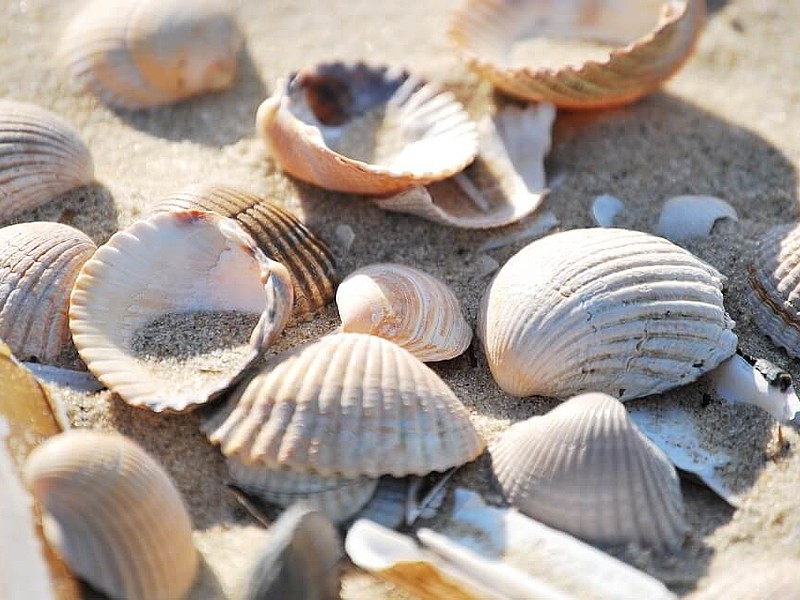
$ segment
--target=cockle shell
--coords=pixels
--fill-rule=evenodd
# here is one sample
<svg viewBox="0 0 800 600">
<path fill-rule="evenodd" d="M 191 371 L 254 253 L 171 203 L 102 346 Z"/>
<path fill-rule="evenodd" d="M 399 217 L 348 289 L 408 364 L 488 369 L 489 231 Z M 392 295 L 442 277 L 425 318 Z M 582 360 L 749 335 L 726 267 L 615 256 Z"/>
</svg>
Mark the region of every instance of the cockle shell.
<svg viewBox="0 0 800 600">
<path fill-rule="evenodd" d="M 100 590 L 115 598 L 170 599 L 183 597 L 192 585 L 198 568 L 198 555 L 192 544 L 192 524 L 181 497 L 166 471 L 137 444 L 121 435 L 85 430 L 74 430 L 49 439 L 31 453 L 25 467 L 25 481 L 45 511 L 44 526 L 46 537 L 64 558 L 74 572 Z"/>
<path fill-rule="evenodd" d="M 503 491 L 513 505 L 529 516 L 591 542 L 599 544 L 641 543 L 659 550 L 675 550 L 680 547 L 688 527 L 683 517 L 684 509 L 679 480 L 676 471 L 665 455 L 638 430 L 619 401 L 604 394 L 590 393 L 573 397 L 544 416 L 534 417 L 510 427 L 490 449 L 493 471 Z"/>
<path fill-rule="evenodd" d="M 725 312 L 721 292 L 724 278 L 720 273 L 688 252 L 666 240 L 648 234 L 627 230 L 594 228 L 557 233 L 531 243 L 507 262 L 486 290 L 479 313 L 479 332 L 494 379 L 505 392 L 517 396 L 536 395 L 566 397 L 584 391 L 601 391 L 625 400 L 653 394 L 693 381 L 734 353 L 737 343 L 733 322 Z"/>
<path fill-rule="evenodd" d="M 525 100 L 552 102 L 560 107 L 593 108 L 618 105 L 633 101 L 653 91 L 678 70 L 691 54 L 705 20 L 705 0 L 631 0 L 620 2 L 589 0 L 469 0 L 452 18 L 450 38 L 469 67 L 507 93 Z M 514 43 L 534 37 L 551 38 L 578 38 L 608 42 L 616 47 L 602 59 L 592 61 L 588 56 L 571 64 L 560 64 L 556 67 L 516 64 L 511 53 Z"/>
<path fill-rule="evenodd" d="M 288 320 L 292 303 L 292 284 L 290 275 L 281 264 L 266 258 L 249 235 L 234 221 L 210 212 L 184 211 L 162 213 L 137 222 L 112 236 L 83 267 L 71 296 L 70 325 L 75 345 L 84 361 L 97 378 L 131 405 L 146 407 L 156 412 L 189 410 L 225 392 L 279 335 Z M 200 391 L 182 391 L 175 383 L 157 377 L 131 354 L 131 342 L 136 331 L 156 317 L 164 314 L 205 310 L 230 310 L 262 315 L 250 338 L 250 352 L 236 368 Z"/>
<path fill-rule="evenodd" d="M 80 269 L 96 250 L 95 244 L 82 232 L 67 225 L 48 222 L 18 224 L 0 228 L 0 336 L 20 360 L 34 359 L 46 363 L 57 362 L 71 343 L 68 322 L 69 297 Z"/>
<path fill-rule="evenodd" d="M 39 207 L 62 193 L 91 183 L 94 176 L 94 165 L 89 150 L 74 127 L 62 117 L 33 104 L 4 99 L 0 101 L 0 223 L 19 213 Z"/>
<path fill-rule="evenodd" d="M 466 350 L 472 340 L 472 331 L 463 316 L 459 302 L 452 290 L 435 277 L 412 267 L 390 263 L 377 263 L 354 271 L 340 285 L 337 291 L 336 300 L 342 323 L 342 330 L 347 332 L 366 333 L 387 339 L 403 347 L 424 362 L 450 359 L 460 355 Z"/>
<path fill-rule="evenodd" d="M 258 110 L 256 128 L 266 140 L 271 155 L 283 170 L 297 178 L 327 189 L 359 194 L 388 194 L 410 187 L 444 179 L 460 171 L 474 159 L 477 149 L 477 136 L 474 124 L 452 94 L 440 92 L 433 84 L 425 84 L 400 69 L 357 64 L 329 63 L 302 70 L 287 82 L 278 82 L 273 96 L 264 101 Z"/>
<path fill-rule="evenodd" d="M 58 59 L 78 82 L 108 104 L 131 109 L 171 104 L 201 93 L 221 90 L 230 86 L 236 76 L 237 56 L 244 40 L 233 16 L 229 4 L 223 0 L 197 0 L 190 2 L 179 0 L 118 0 L 114 2 L 96 0 L 83 8 L 66 28 L 58 52 Z"/>
<path fill-rule="evenodd" d="M 294 286 L 294 303 L 293 316 L 307 319 L 333 299 L 336 280 L 335 262 L 327 244 L 311 232 L 293 213 L 278 205 L 238 188 L 216 184 L 196 184 L 171 195 L 155 205 L 151 212 L 155 213 L 170 210 L 196 209 L 214 212 L 223 216 L 235 219 L 244 230 L 248 232 L 267 256 L 283 264 L 292 275 Z"/>
</svg>

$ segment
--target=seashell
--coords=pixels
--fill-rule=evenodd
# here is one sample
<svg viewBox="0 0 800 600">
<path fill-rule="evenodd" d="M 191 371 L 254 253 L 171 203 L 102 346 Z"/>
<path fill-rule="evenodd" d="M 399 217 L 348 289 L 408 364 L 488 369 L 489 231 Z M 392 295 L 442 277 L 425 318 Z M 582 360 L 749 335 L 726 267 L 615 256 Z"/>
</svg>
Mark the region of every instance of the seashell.
<svg viewBox="0 0 800 600">
<path fill-rule="evenodd" d="M 477 136 L 474 124 L 452 94 L 440 92 L 434 84 L 427 84 L 397 68 L 372 66 L 364 64 L 327 63 L 300 71 L 287 82 L 279 81 L 273 96 L 265 100 L 258 109 L 256 127 L 267 142 L 271 155 L 284 171 L 299 179 L 327 189 L 358 194 L 386 194 L 444 179 L 460 171 L 474 159 L 477 149 Z"/>
<path fill-rule="evenodd" d="M 83 8 L 65 30 L 58 51 L 58 60 L 80 84 L 108 104 L 129 109 L 137 109 L 175 103 L 199 94 L 221 90 L 230 86 L 235 79 L 238 54 L 243 42 L 243 36 L 236 23 L 228 3 L 221 0 L 203 0 L 187 3 L 180 0 L 126 0 L 109 3 L 104 0 L 95 0 Z"/>
<path fill-rule="evenodd" d="M 332 334 L 289 353 L 286 358 L 235 391 L 224 408 L 205 423 L 203 429 L 227 457 L 237 457 L 244 463 L 348 477 L 392 475 L 397 477 L 443 470 L 473 460 L 483 450 L 484 444 L 472 425 L 465 407 L 437 375 L 412 355 L 395 344 L 374 336 L 354 333 Z"/>
<path fill-rule="evenodd" d="M 501 389 L 514 396 L 536 395 L 565 397 L 588 390 L 601 391 L 626 400 L 657 393 L 695 380 L 734 353 L 737 343 L 733 322 L 724 311 L 721 289 L 724 278 L 720 273 L 685 250 L 661 238 L 635 231 L 597 228 L 561 232 L 533 242 L 510 259 L 487 288 L 479 312 L 479 332 L 493 376 Z"/>
<path fill-rule="evenodd" d="M 711 196 L 694 196 L 690 195 L 673 197 L 664 202 L 656 228 L 656 234 L 674 242 L 680 242 L 695 238 L 709 237 L 716 222 L 722 219 L 739 220 L 736 211 L 727 201 Z"/>
<path fill-rule="evenodd" d="M 614 226 L 614 223 L 619 214 L 625 210 L 625 204 L 618 198 L 608 194 L 603 194 L 595 197 L 591 208 L 593 221 L 600 227 L 609 228 Z"/>
<path fill-rule="evenodd" d="M 68 318 L 69 296 L 80 269 L 96 250 L 95 244 L 82 232 L 67 225 L 47 222 L 17 224 L 0 228 L 0 336 L 21 360 L 35 359 L 47 363 L 56 362 L 71 346 Z"/>
<path fill-rule="evenodd" d="M 0 99 L 0 204 L 0 222 L 6 221 L 20 213 L 39 207 L 59 195 L 92 182 L 94 175 L 94 165 L 89 150 L 76 129 L 67 121 L 58 115 L 33 104 L 6 99 Z"/>
<path fill-rule="evenodd" d="M 590 393 L 573 397 L 544 416 L 531 418 L 508 429 L 490 449 L 493 471 L 503 491 L 513 505 L 530 516 L 595 544 L 644 544 L 659 550 L 678 550 L 689 527 L 683 517 L 684 507 L 677 473 L 665 455 L 638 430 L 620 401 L 604 394 Z"/>
<path fill-rule="evenodd" d="M 471 343 L 472 331 L 463 316 L 459 302 L 452 290 L 435 277 L 412 267 L 390 263 L 377 263 L 354 271 L 339 286 L 336 296 L 336 302 L 342 321 L 342 330 L 346 332 L 365 333 L 384 338 L 399 345 L 424 362 L 446 360 L 456 357 L 463 353 Z"/>
<path fill-rule="evenodd" d="M 291 277 L 283 266 L 265 257 L 252 240 L 234 221 L 209 212 L 184 211 L 158 214 L 138 222 L 112 236 L 83 267 L 71 295 L 70 326 L 76 348 L 89 369 L 104 384 L 132 406 L 146 407 L 156 412 L 189 410 L 225 392 L 280 334 L 288 319 L 292 302 Z M 231 310 L 262 315 L 251 336 L 247 355 L 220 377 L 198 389 L 181 389 L 179 382 L 163 380 L 132 355 L 132 340 L 136 331 L 158 315 L 204 310 Z"/>
<path fill-rule="evenodd" d="M 707 581 L 706 586 L 686 596 L 687 600 L 758 600 L 773 599 L 796 600 L 800 599 L 800 560 L 786 554 L 768 556 L 763 554 L 746 558 L 749 572 L 759 574 L 755 576 L 745 576 L 739 563 L 718 574 L 714 571 Z"/>
<path fill-rule="evenodd" d="M 166 472 L 137 444 L 120 435 L 86 430 L 75 430 L 49 439 L 31 453 L 25 467 L 24 481 L 45 510 L 44 527 L 45 535 L 77 575 L 113 598 L 181 598 L 191 587 L 198 569 L 198 555 L 192 544 L 192 524 L 180 495 Z"/>
<path fill-rule="evenodd" d="M 625 104 L 653 92 L 678 70 L 691 54 L 705 20 L 705 0 L 627 2 L 621 5 L 608 2 L 591 2 L 587 0 L 565 0 L 557 3 L 541 0 L 469 0 L 453 17 L 449 33 L 451 40 L 468 66 L 508 94 L 529 101 L 544 101 L 568 108 L 596 108 Z M 515 54 L 517 44 L 539 38 L 596 40 L 614 46 L 607 51 L 586 47 L 572 61 L 563 58 L 565 47 L 556 55 L 559 59 L 551 65 L 542 64 L 538 57 L 533 65 L 526 59 L 518 61 Z"/>
<path fill-rule="evenodd" d="M 294 300 L 293 316 L 307 318 L 333 300 L 336 280 L 336 272 L 334 259 L 327 244 L 311 232 L 293 213 L 278 205 L 242 190 L 230 186 L 214 184 L 196 184 L 172 195 L 155 205 L 150 214 L 171 210 L 181 210 L 196 209 L 213 212 L 236 220 L 243 229 L 255 240 L 259 247 L 267 256 L 284 265 L 292 275 L 294 286 Z"/>
</svg>

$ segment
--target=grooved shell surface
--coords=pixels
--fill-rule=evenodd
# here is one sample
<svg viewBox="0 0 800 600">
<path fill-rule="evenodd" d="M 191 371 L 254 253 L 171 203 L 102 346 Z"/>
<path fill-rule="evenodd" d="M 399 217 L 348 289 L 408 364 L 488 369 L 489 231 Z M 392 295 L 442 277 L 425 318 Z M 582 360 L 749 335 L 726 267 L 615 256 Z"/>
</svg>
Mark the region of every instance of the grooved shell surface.
<svg viewBox="0 0 800 600">
<path fill-rule="evenodd" d="M 529 516 L 591 542 L 601 544 L 641 543 L 662 550 L 678 550 L 688 528 L 683 516 L 684 507 L 677 473 L 665 455 L 640 433 L 619 401 L 603 394 L 591 393 L 574 397 L 544 416 L 533 418 L 510 427 L 490 449 L 493 470 L 501 487 L 511 503 Z"/>
<path fill-rule="evenodd" d="M 565 397 L 585 391 L 602 391 L 623 400 L 654 394 L 693 381 L 734 353 L 737 343 L 733 322 L 724 311 L 722 293 L 723 275 L 683 249 L 661 238 L 635 231 L 595 228 L 558 233 L 533 242 L 510 259 L 487 288 L 479 311 L 479 332 L 494 379 L 505 392 L 517 396 L 535 395 Z"/>
</svg>

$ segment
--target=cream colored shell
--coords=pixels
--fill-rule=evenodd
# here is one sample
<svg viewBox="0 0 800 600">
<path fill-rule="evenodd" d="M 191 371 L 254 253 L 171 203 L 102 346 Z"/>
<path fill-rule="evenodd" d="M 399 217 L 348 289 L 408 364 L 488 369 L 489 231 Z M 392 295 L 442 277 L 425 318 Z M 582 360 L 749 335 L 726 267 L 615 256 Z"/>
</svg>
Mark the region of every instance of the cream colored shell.
<svg viewBox="0 0 800 600">
<path fill-rule="evenodd" d="M 415 268 L 391 263 L 377 263 L 354 271 L 340 285 L 336 294 L 336 300 L 342 323 L 342 331 L 375 335 L 396 343 L 424 362 L 452 359 L 463 353 L 472 341 L 472 331 L 463 316 L 459 302 L 452 290 L 436 278 Z"/>
<path fill-rule="evenodd" d="M 164 600 L 182 598 L 191 587 L 198 569 L 198 556 L 192 542 L 192 524 L 182 499 L 166 471 L 137 444 L 121 435 L 85 430 L 74 430 L 49 439 L 32 452 L 25 466 L 25 482 L 44 508 L 44 533 L 76 574 L 113 598 Z"/>
<path fill-rule="evenodd" d="M 486 290 L 479 312 L 479 332 L 494 379 L 505 392 L 517 396 L 539 395 L 563 398 L 584 391 L 603 391 L 624 401 L 656 393 L 693 381 L 734 353 L 737 345 L 734 324 L 724 310 L 722 295 L 723 276 L 710 266 L 667 240 L 635 231 L 595 228 L 558 233 L 530 243 L 506 263 Z"/>
<path fill-rule="evenodd" d="M 490 449 L 493 471 L 502 489 L 512 504 L 524 513 L 544 523 L 596 544 L 616 544 L 639 543 L 661 550 L 678 550 L 688 528 L 684 518 L 684 507 L 677 473 L 665 455 L 638 430 L 619 401 L 604 394 L 590 393 L 573 397 L 544 416 L 532 418 L 510 427 Z"/>
</svg>

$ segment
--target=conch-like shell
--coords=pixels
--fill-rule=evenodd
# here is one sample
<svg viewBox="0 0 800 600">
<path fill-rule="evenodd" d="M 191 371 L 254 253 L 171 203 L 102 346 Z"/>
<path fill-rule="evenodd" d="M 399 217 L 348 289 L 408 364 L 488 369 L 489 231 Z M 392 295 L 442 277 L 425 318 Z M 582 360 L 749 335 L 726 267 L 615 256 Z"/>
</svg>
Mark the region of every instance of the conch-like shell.
<svg viewBox="0 0 800 600">
<path fill-rule="evenodd" d="M 97 378 L 131 405 L 146 407 L 156 412 L 189 410 L 225 392 L 279 335 L 289 318 L 292 302 L 292 282 L 288 272 L 281 264 L 266 258 L 249 235 L 234 221 L 208 211 L 164 212 L 138 222 L 112 236 L 83 267 L 71 295 L 70 325 L 75 345 L 84 361 Z M 250 338 L 250 352 L 235 369 L 198 391 L 183 391 L 173 382 L 158 378 L 131 354 L 131 343 L 136 330 L 163 314 L 204 310 L 239 311 L 262 315 Z"/>
<path fill-rule="evenodd" d="M 130 109 L 135 109 L 175 103 L 198 94 L 221 90 L 230 86 L 236 76 L 237 56 L 244 40 L 228 4 L 223 0 L 118 0 L 114 2 L 95 0 L 83 8 L 65 30 L 58 52 L 60 61 L 80 83 L 108 104 Z"/>
<path fill-rule="evenodd" d="M 100 590 L 115 598 L 182 598 L 190 588 L 198 569 L 198 555 L 192 543 L 192 523 L 179 493 L 165 470 L 137 444 L 120 435 L 86 430 L 74 430 L 49 439 L 32 452 L 25 467 L 25 481 L 45 511 L 44 526 L 46 537 L 64 558 L 74 572 Z"/>
<path fill-rule="evenodd" d="M 378 263 L 359 269 L 349 275 L 340 285 L 337 291 L 336 300 L 342 323 L 342 330 L 347 332 L 366 333 L 387 339 L 399 345 L 424 362 L 446 360 L 460 355 L 466 350 L 472 340 L 472 331 L 463 316 L 459 302 L 452 290 L 436 278 L 415 268 L 391 263 Z"/>
<path fill-rule="evenodd" d="M 330 63 L 302 70 L 287 82 L 278 82 L 273 96 L 264 101 L 258 110 L 256 125 L 258 132 L 266 139 L 271 155 L 284 171 L 297 178 L 327 189 L 359 194 L 386 194 L 444 179 L 460 171 L 474 159 L 477 149 L 477 136 L 474 124 L 452 94 L 444 93 L 397 68 L 374 67 L 363 64 Z M 350 137 L 363 148 L 355 148 L 345 142 Z"/>
<path fill-rule="evenodd" d="M 738 337 L 732 331 L 734 324 L 724 310 L 722 294 L 723 276 L 710 266 L 671 242 L 648 234 L 628 230 L 595 228 L 557 233 L 531 243 L 508 261 L 486 290 L 479 312 L 479 332 L 494 379 L 505 392 L 517 396 L 539 395 L 563 398 L 584 391 L 601 391 L 626 401 L 692 382 L 735 352 Z"/>
<path fill-rule="evenodd" d="M 336 279 L 335 263 L 331 252 L 326 243 L 312 233 L 294 214 L 282 207 L 267 200 L 234 187 L 216 184 L 197 184 L 171 195 L 153 207 L 152 213 L 174 210 L 196 209 L 214 212 L 223 216 L 235 219 L 253 238 L 264 253 L 287 268 L 292 276 L 294 287 L 294 303 L 293 316 L 307 319 L 333 299 Z"/>
<path fill-rule="evenodd" d="M 468 66 L 507 93 L 529 101 L 546 101 L 567 108 L 593 108 L 618 105 L 633 101 L 653 91 L 678 70 L 691 54 L 705 20 L 705 0 L 631 0 L 620 2 L 589 0 L 469 0 L 453 17 L 449 36 Z M 516 41 L 537 36 L 556 38 L 579 38 L 610 42 L 617 47 L 604 59 L 579 61 L 577 65 L 564 64 L 554 68 L 515 65 L 511 57 L 511 49 Z"/>
<path fill-rule="evenodd" d="M 20 360 L 34 359 L 46 363 L 56 363 L 70 343 L 68 320 L 69 297 L 80 269 L 96 250 L 95 244 L 82 232 L 67 225 L 48 222 L 18 224 L 0 228 L 0 336 Z"/>
<path fill-rule="evenodd" d="M 33 104 L 3 99 L 0 102 L 0 222 L 5 221 L 19 213 L 39 207 L 62 193 L 91 183 L 94 176 L 94 164 L 89 151 L 76 129 L 64 118 Z"/>
<path fill-rule="evenodd" d="M 512 504 L 524 513 L 544 523 L 596 544 L 617 544 L 640 543 L 662 550 L 677 550 L 681 545 L 688 527 L 683 517 L 684 509 L 679 480 L 676 471 L 665 455 L 638 430 L 619 401 L 604 394 L 590 393 L 573 397 L 544 416 L 534 417 L 510 427 L 490 449 L 493 470 L 502 489 Z"/>
</svg>

